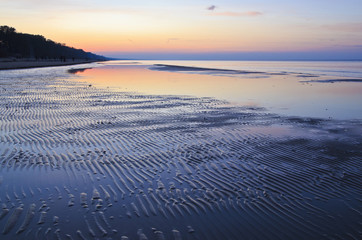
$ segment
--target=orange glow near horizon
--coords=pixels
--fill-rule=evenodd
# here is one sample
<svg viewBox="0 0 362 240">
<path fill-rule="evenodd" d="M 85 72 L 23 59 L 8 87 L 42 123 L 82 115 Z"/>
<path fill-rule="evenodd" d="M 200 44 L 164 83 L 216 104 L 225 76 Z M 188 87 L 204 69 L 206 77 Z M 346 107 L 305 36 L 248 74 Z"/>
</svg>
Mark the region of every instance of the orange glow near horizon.
<svg viewBox="0 0 362 240">
<path fill-rule="evenodd" d="M 240 37 L 236 36 L 232 38 L 234 40 L 224 40 L 220 37 L 214 36 L 209 38 L 202 36 L 198 39 L 196 35 L 189 38 L 167 38 L 167 36 L 160 35 L 147 36 L 133 36 L 129 37 L 114 35 L 109 35 L 105 34 L 101 36 L 94 36 L 86 34 L 79 36 L 71 34 L 58 34 L 63 37 L 57 42 L 65 43 L 70 46 L 83 49 L 87 51 L 96 52 L 173 52 L 179 53 L 186 52 L 194 53 L 211 52 L 248 52 L 259 51 L 268 52 L 279 51 L 283 52 L 288 51 L 311 51 L 319 48 L 322 46 L 315 46 L 311 44 L 305 44 L 297 46 L 292 42 L 285 41 L 283 45 L 278 41 L 265 43 L 252 39 L 254 38 Z M 261 35 L 259 39 L 264 39 Z M 108 40 L 112 38 L 112 42 Z"/>
</svg>

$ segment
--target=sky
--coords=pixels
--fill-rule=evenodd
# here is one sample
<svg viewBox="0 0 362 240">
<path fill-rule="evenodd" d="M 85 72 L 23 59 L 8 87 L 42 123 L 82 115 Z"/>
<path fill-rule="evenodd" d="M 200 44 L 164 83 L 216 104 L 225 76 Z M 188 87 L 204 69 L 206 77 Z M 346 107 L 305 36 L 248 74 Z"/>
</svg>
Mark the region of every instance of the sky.
<svg viewBox="0 0 362 240">
<path fill-rule="evenodd" d="M 329 60 L 362 59 L 362 0 L 306 0 L 302 1 L 278 0 L 165 0 L 0 0 L 0 24 L 15 27 L 18 32 L 37 34 L 67 45 L 107 56 L 119 58 L 142 59 L 249 60 Z"/>
</svg>

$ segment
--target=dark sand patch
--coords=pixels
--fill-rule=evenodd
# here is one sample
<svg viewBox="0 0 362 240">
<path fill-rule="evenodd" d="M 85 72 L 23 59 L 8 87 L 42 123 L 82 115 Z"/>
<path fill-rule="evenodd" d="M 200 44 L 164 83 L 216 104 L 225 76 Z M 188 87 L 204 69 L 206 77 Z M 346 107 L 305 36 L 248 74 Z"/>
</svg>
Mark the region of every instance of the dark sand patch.
<svg viewBox="0 0 362 240">
<path fill-rule="evenodd" d="M 58 60 L 46 60 L 42 61 L 40 60 L 38 61 L 34 60 L 24 61 L 20 60 L 14 61 L 0 61 L 0 70 L 22 69 L 31 68 L 49 67 L 60 66 L 74 65 L 81 64 L 97 62 L 99 61 L 91 60 L 83 60 L 77 59 L 73 61 L 69 60 L 65 62 Z"/>
<path fill-rule="evenodd" d="M 183 72 L 181 71 L 194 72 L 215 72 L 231 74 L 264 74 L 264 72 L 245 71 L 233 70 L 224 69 L 210 68 L 202 68 L 198 67 L 182 66 L 173 65 L 157 64 L 153 65 L 155 66 L 150 67 L 151 70 L 168 71 L 176 71 Z"/>
<path fill-rule="evenodd" d="M 304 78 L 312 78 L 321 77 L 319 75 L 309 74 L 301 74 L 297 75 L 297 77 Z"/>
<path fill-rule="evenodd" d="M 83 72 L 89 69 L 93 69 L 91 68 L 71 68 L 73 69 L 69 69 L 68 72 L 68 73 L 75 74 Z"/>
<path fill-rule="evenodd" d="M 162 71 L 181 72 L 196 73 L 204 74 L 219 75 L 224 75 L 224 74 L 232 76 L 233 75 L 245 75 L 250 74 L 263 75 L 263 77 L 269 76 L 280 75 L 288 75 L 288 73 L 284 72 L 273 72 L 268 73 L 266 72 L 252 71 L 248 71 L 234 70 L 228 69 L 206 68 L 197 67 L 183 66 L 171 65 L 159 64 L 155 64 L 155 65 L 148 69 Z"/>
<path fill-rule="evenodd" d="M 300 82 L 309 83 L 330 83 L 347 82 L 362 82 L 362 79 L 327 79 L 325 80 L 314 80 L 302 81 Z"/>
</svg>

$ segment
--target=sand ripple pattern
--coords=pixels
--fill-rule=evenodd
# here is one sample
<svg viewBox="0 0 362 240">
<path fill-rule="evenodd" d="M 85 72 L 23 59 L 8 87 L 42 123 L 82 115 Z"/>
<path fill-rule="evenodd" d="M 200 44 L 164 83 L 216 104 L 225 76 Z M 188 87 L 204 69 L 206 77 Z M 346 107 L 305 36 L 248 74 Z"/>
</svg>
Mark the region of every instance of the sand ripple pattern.
<svg viewBox="0 0 362 240">
<path fill-rule="evenodd" d="M 183 96 L 150 96 L 97 88 L 51 69 L 11 71 L 0 77 L 0 205 L 0 239 L 361 239 L 362 201 L 362 140 L 361 121 L 342 122 L 311 119 L 289 118 L 269 114 L 258 109 L 232 107 L 214 99 Z"/>
</svg>

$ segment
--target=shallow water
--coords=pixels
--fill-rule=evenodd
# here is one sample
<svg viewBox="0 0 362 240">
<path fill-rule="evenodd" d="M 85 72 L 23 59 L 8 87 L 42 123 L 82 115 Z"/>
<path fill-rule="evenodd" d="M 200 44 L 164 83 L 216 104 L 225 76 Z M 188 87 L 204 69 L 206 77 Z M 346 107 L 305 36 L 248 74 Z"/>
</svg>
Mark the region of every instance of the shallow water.
<svg viewBox="0 0 362 240">
<path fill-rule="evenodd" d="M 332 79 L 344 80 L 355 79 L 362 79 L 362 73 L 360 69 L 360 62 L 231 62 L 217 62 L 167 61 L 153 62 L 147 61 L 137 63 L 126 61 L 105 62 L 103 66 L 87 70 L 79 74 L 87 81 L 98 86 L 115 88 L 122 91 L 129 91 L 148 94 L 177 95 L 188 95 L 200 97 L 211 97 L 221 100 L 225 100 L 235 105 L 261 107 L 270 112 L 291 116 L 343 119 L 362 119 L 362 111 L 360 104 L 362 100 L 362 82 L 345 82 L 341 81 L 327 82 Z M 177 71 L 177 68 L 162 71 L 162 67 L 154 68 L 155 63 L 222 69 L 231 69 L 241 71 L 255 71 L 260 73 L 233 73 L 214 70 L 204 71 Z"/>
<path fill-rule="evenodd" d="M 145 236 L 149 239 L 357 239 L 360 235 L 361 203 L 361 188 L 362 124 L 360 120 L 335 120 L 282 116 L 254 107 L 227 104 L 214 98 L 187 96 L 187 88 L 181 95 L 170 91 L 165 96 L 162 89 L 150 95 L 131 92 L 124 77 L 142 86 L 150 79 L 158 79 L 161 75 L 182 77 L 205 76 L 204 80 L 214 77 L 209 75 L 173 73 L 147 70 L 143 66 L 105 67 L 115 71 L 123 82 L 122 89 L 98 87 L 97 78 L 103 76 L 109 83 L 115 79 L 112 72 L 110 79 L 97 64 L 79 66 L 93 69 L 84 71 L 80 76 L 67 74 L 69 67 L 8 71 L 0 76 L 0 205 L 0 239 L 119 239 L 126 236 L 130 239 L 141 239 Z M 126 72 L 134 70 L 139 76 L 132 79 Z M 143 89 L 156 89 L 150 84 Z M 149 77 L 141 82 L 142 77 Z"/>
</svg>

